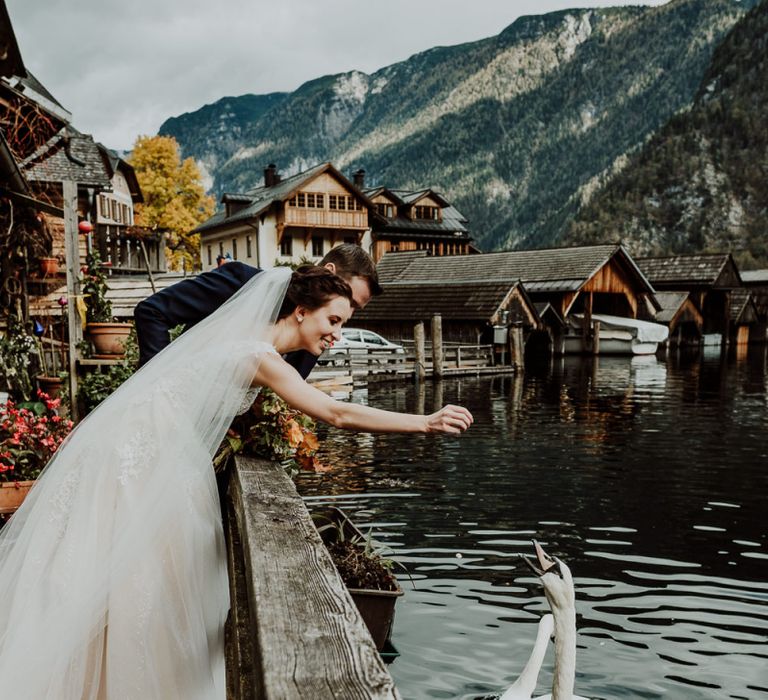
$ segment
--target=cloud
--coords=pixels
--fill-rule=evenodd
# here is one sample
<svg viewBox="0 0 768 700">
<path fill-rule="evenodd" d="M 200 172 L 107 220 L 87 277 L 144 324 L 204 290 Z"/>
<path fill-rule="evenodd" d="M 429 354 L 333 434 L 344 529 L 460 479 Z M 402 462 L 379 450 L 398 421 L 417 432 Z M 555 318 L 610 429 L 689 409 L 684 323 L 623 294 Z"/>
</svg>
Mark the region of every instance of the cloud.
<svg viewBox="0 0 768 700">
<path fill-rule="evenodd" d="M 130 148 L 138 134 L 154 134 L 166 118 L 197 109 L 224 96 L 294 90 L 305 81 L 328 74 L 358 69 L 368 73 L 432 47 L 466 42 L 497 34 L 520 15 L 569 8 L 610 4 L 601 1 L 523 0 L 485 0 L 468 4 L 465 0 L 390 0 L 386 5 L 348 0 L 283 0 L 274 3 L 261 0 L 135 0 L 131 3 L 115 0 L 5 0 L 25 64 L 72 114 L 75 126 L 114 148 Z M 636 0 L 609 3 L 637 4 Z"/>
</svg>

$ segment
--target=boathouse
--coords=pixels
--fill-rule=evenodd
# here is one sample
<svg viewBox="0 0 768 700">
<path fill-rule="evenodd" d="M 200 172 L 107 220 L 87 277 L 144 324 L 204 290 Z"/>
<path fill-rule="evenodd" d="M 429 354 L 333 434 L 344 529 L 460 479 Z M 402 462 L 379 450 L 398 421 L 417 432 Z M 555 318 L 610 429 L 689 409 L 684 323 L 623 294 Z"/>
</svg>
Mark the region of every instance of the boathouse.
<svg viewBox="0 0 768 700">
<path fill-rule="evenodd" d="M 443 341 L 465 344 L 493 344 L 493 326 L 521 326 L 526 334 L 544 328 L 534 305 L 520 282 L 494 281 L 447 281 L 391 282 L 383 285 L 384 294 L 373 298 L 366 307 L 355 312 L 354 323 L 376 331 L 389 338 L 412 339 L 414 324 L 424 322 L 428 336 L 430 319 L 437 315 L 441 316 Z"/>
<path fill-rule="evenodd" d="M 714 254 L 702 254 L 639 258 L 635 261 L 656 290 L 663 291 L 689 292 L 690 296 L 702 315 L 704 343 L 718 345 L 727 340 L 731 319 L 730 307 L 733 290 L 742 286 L 740 275 L 732 256 L 726 252 Z"/>
<path fill-rule="evenodd" d="M 755 326 L 754 340 L 758 342 L 764 342 L 768 341 L 768 269 L 743 271 L 740 274 L 744 287 L 750 290 L 755 304 L 758 320 Z"/>
<path fill-rule="evenodd" d="M 757 337 L 760 329 L 757 309 L 751 290 L 744 288 L 732 290 L 729 309 L 730 313 L 729 344 L 742 345 L 763 340 Z"/>
<path fill-rule="evenodd" d="M 690 292 L 681 291 L 679 292 L 656 292 L 656 298 L 661 308 L 656 315 L 655 319 L 657 323 L 661 323 L 667 325 L 669 329 L 669 337 L 668 344 L 672 346 L 697 345 L 701 342 L 703 331 L 703 317 L 692 297 Z"/>
<path fill-rule="evenodd" d="M 560 322 L 568 323 L 568 332 L 588 340 L 592 327 L 592 314 L 598 314 L 651 321 L 660 308 L 651 285 L 622 245 L 599 245 L 568 248 L 502 252 L 468 256 L 434 257 L 424 251 L 412 253 L 391 253 L 385 256 L 377 267 L 382 284 L 399 283 L 472 283 L 504 281 L 510 284 L 521 282 L 529 298 L 535 303 L 551 305 L 553 326 L 549 327 L 552 340 L 561 333 Z M 559 352 L 558 346 L 553 343 L 553 351 Z"/>
</svg>

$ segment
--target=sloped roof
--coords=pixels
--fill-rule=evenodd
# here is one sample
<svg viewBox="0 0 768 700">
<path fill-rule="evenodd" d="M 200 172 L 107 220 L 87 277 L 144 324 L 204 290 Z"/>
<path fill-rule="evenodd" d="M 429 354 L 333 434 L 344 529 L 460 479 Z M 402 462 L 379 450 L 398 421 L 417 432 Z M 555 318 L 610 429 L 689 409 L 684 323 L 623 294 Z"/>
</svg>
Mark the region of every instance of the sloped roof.
<svg viewBox="0 0 768 700">
<path fill-rule="evenodd" d="M 528 292 L 565 292 L 578 290 L 615 255 L 620 254 L 641 283 L 652 294 L 654 289 L 621 245 L 597 245 L 580 247 L 489 253 L 474 255 L 412 258 L 390 280 L 400 282 L 429 282 L 434 281 L 471 282 L 493 280 L 522 281 Z M 390 255 L 405 255 L 402 253 L 387 253 L 382 261 Z"/>
<path fill-rule="evenodd" d="M 736 323 L 747 323 L 754 322 L 757 317 L 757 309 L 751 293 L 748 289 L 741 288 L 732 290 L 729 310 L 730 314 L 730 320 Z"/>
<path fill-rule="evenodd" d="M 657 292 L 655 296 L 661 308 L 656 315 L 655 320 L 661 323 L 670 323 L 689 297 L 689 292 L 683 291 L 674 291 L 672 292 Z"/>
<path fill-rule="evenodd" d="M 504 281 L 487 281 L 464 283 L 392 283 L 384 286 L 385 293 L 379 297 L 374 297 L 364 308 L 355 312 L 355 319 L 367 321 L 417 321 L 427 319 L 436 314 L 440 314 L 444 320 L 479 321 L 489 321 L 498 310 L 502 303 L 519 283 L 511 284 Z"/>
<path fill-rule="evenodd" d="M 694 286 L 715 286 L 723 273 L 729 273 L 738 279 L 738 271 L 730 254 L 726 253 L 715 253 L 713 254 L 702 254 L 656 257 L 637 258 L 636 263 L 653 285 L 686 284 Z"/>
<path fill-rule="evenodd" d="M 307 170 L 284 179 L 271 187 L 261 186 L 242 194 L 230 193 L 226 195 L 228 201 L 244 202 L 250 200 L 250 204 L 227 217 L 226 210 L 219 211 L 206 221 L 195 228 L 193 232 L 201 232 L 253 218 L 265 211 L 273 204 L 287 199 L 306 182 L 324 172 L 329 172 L 335 176 L 348 187 L 350 194 L 357 197 L 368 207 L 373 206 L 366 196 L 362 193 L 341 173 L 331 163 L 327 162 L 316 165 Z"/>
<path fill-rule="evenodd" d="M 376 267 L 378 275 L 379 282 L 383 284 L 395 281 L 411 264 L 416 259 L 424 258 L 428 256 L 428 251 L 404 251 L 406 252 L 387 253 L 380 259 Z"/>
<path fill-rule="evenodd" d="M 425 219 L 411 219 L 402 215 L 391 219 L 382 218 L 383 224 L 377 224 L 374 228 L 374 235 L 382 234 L 388 238 L 418 235 L 425 237 L 438 237 L 442 239 L 449 237 L 464 241 L 471 240 L 468 235 L 468 230 L 464 225 L 467 221 L 461 213 L 453 206 L 446 206 L 442 211 L 443 217 L 441 221 Z"/>
<path fill-rule="evenodd" d="M 143 195 L 133 166 L 120 156 L 113 150 L 108 148 L 100 143 L 96 143 L 99 149 L 106 166 L 107 174 L 111 179 L 118 170 L 124 175 L 128 185 L 132 200 L 135 202 L 144 203 Z"/>
<path fill-rule="evenodd" d="M 57 134 L 21 164 L 22 171 L 29 181 L 52 183 L 59 183 L 65 180 L 71 180 L 83 186 L 91 186 L 99 188 L 111 188 L 111 182 L 97 144 L 90 135 L 69 132 L 65 129 Z"/>
<path fill-rule="evenodd" d="M 745 285 L 768 285 L 768 269 L 761 269 L 763 270 L 742 271 L 740 274 L 742 281 Z"/>
</svg>

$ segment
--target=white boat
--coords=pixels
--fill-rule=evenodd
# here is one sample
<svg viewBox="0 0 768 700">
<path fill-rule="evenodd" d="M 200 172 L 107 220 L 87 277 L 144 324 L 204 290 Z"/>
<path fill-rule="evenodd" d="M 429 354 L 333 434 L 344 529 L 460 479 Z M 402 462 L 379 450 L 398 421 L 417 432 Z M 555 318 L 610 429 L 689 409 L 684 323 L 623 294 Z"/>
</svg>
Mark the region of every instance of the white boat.
<svg viewBox="0 0 768 700">
<path fill-rule="evenodd" d="M 657 351 L 659 344 L 664 342 L 668 339 L 669 331 L 668 327 L 661 324 L 630 318 L 599 314 L 593 314 L 591 318 L 599 323 L 599 338 L 598 354 L 648 355 L 653 354 Z M 583 319 L 582 314 L 575 314 L 569 317 L 570 330 L 575 332 L 565 336 L 564 349 L 565 353 L 581 353 L 585 352 L 581 334 Z"/>
</svg>

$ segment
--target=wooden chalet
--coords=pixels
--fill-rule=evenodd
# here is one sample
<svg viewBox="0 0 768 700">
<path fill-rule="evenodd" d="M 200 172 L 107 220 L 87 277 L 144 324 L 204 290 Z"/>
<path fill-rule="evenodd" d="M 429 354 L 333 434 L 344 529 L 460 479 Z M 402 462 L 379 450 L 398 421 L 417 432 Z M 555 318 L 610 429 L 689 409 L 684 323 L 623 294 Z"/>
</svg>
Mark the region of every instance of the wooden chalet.
<svg viewBox="0 0 768 700">
<path fill-rule="evenodd" d="M 667 291 L 688 292 L 703 318 L 703 335 L 705 344 L 720 344 L 727 341 L 731 319 L 730 307 L 733 291 L 742 286 L 740 275 L 732 256 L 726 253 L 637 258 L 636 263 L 654 287 L 660 292 Z"/>
<path fill-rule="evenodd" d="M 378 262 L 387 252 L 416 251 L 427 251 L 436 256 L 451 255 L 463 255 L 478 251 L 471 245 L 472 239 L 467 228 L 468 220 L 439 193 L 430 188 L 418 190 L 390 189 L 384 187 L 364 188 L 364 171 L 360 170 L 354 176 L 355 183 L 373 203 L 376 214 L 372 221 L 370 244 L 365 246 L 370 251 L 374 261 Z"/>
<path fill-rule="evenodd" d="M 679 292 L 656 292 L 656 298 L 662 308 L 655 316 L 656 322 L 669 326 L 669 339 L 668 344 L 672 346 L 697 345 L 701 342 L 704 324 L 702 315 L 696 303 L 691 297 L 691 293 L 684 291 Z"/>
<path fill-rule="evenodd" d="M 354 323 L 376 331 L 389 338 L 412 339 L 414 324 L 424 321 L 427 337 L 430 332 L 430 319 L 437 314 L 442 317 L 443 341 L 467 344 L 493 344 L 493 327 L 501 324 L 521 326 L 528 332 L 542 328 L 541 320 L 522 284 L 517 281 L 512 283 L 503 280 L 472 282 L 447 282 L 434 280 L 429 282 L 391 282 L 384 285 L 384 294 L 371 300 L 366 307 L 355 312 Z"/>
<path fill-rule="evenodd" d="M 474 283 L 495 281 L 522 282 L 527 293 L 535 303 L 552 305 L 548 317 L 553 321 L 549 331 L 553 340 L 561 331 L 560 324 L 579 314 L 580 324 L 589 327 L 592 314 L 603 314 L 651 321 L 659 308 L 653 288 L 626 250 L 619 244 L 580 247 L 492 253 L 470 256 L 435 257 L 425 253 L 391 253 L 385 256 L 377 267 L 382 284 L 428 282 Z M 556 352 L 559 346 L 552 346 Z"/>
<path fill-rule="evenodd" d="M 217 256 L 226 256 L 263 268 L 309 260 L 317 262 L 333 247 L 341 243 L 361 243 L 363 236 L 370 229 L 369 216 L 374 207 L 368 198 L 330 163 L 324 163 L 282 180 L 273 164 L 264 170 L 264 184 L 244 194 L 225 193 L 220 200 L 224 208 L 194 230 L 201 238 L 201 258 L 204 271 L 215 268 Z"/>
<path fill-rule="evenodd" d="M 102 191 L 96 199 L 96 222 L 95 243 L 99 248 L 101 259 L 109 263 L 113 274 L 145 274 L 148 270 L 154 274 L 163 274 L 167 269 L 165 254 L 165 232 L 136 226 L 134 219 L 134 206 L 144 200 L 134 168 L 114 151 L 99 143 L 97 146 L 111 184 L 111 189 Z"/>
</svg>

